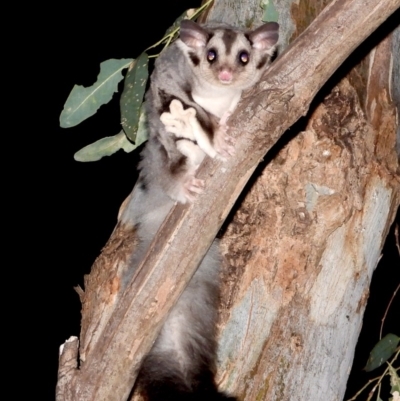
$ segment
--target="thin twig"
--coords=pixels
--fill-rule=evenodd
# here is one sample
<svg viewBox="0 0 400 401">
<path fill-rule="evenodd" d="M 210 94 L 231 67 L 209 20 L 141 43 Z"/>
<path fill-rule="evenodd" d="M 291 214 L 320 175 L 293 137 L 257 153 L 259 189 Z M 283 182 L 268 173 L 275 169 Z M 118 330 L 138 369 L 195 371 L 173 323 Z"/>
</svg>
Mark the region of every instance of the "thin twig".
<svg viewBox="0 0 400 401">
<path fill-rule="evenodd" d="M 164 48 L 168 46 L 173 41 L 175 37 L 178 33 L 180 28 L 178 27 L 177 27 L 157 42 L 146 49 L 145 52 L 162 44 L 165 43 Z M 202 12 L 210 5 L 213 0 L 210 0 L 202 6 L 197 9 L 196 10 L 188 19 L 192 20 L 197 18 L 201 12 Z M 149 58 L 153 58 L 158 56 L 160 54 L 156 54 L 158 55 L 149 56 Z"/>
<path fill-rule="evenodd" d="M 369 394 L 367 400 L 368 401 L 370 401 L 373 395 L 376 390 L 377 387 L 380 386 L 382 380 L 386 375 L 388 373 L 389 367 L 390 366 L 388 366 L 383 373 L 379 378 L 378 382 L 373 388 Z"/>
<path fill-rule="evenodd" d="M 380 335 L 379 338 L 382 339 L 382 335 L 383 327 L 388 311 L 392 303 L 392 302 L 396 295 L 400 287 L 400 284 L 399 284 L 393 294 L 386 309 L 383 317 L 381 323 L 380 331 Z"/>
<path fill-rule="evenodd" d="M 369 380 L 355 395 L 351 398 L 346 401 L 354 401 L 369 385 L 378 380 L 379 380 L 380 377 L 376 377 L 374 378 Z"/>
<path fill-rule="evenodd" d="M 391 362 L 392 363 L 387 362 L 388 366 L 387 367 L 379 379 L 378 382 L 371 391 L 368 396 L 367 401 L 370 401 L 378 385 L 380 389 L 380 385 L 383 378 L 387 375 L 389 368 L 397 358 L 399 354 L 400 350 L 400 348 L 398 348 L 396 353 Z"/>
<path fill-rule="evenodd" d="M 385 370 L 382 375 L 369 380 L 353 397 L 345 401 L 354 401 L 369 385 L 378 380 L 378 382 L 373 388 L 370 392 L 368 396 L 367 401 L 370 401 L 373 395 L 376 390 L 377 386 L 380 386 L 380 384 L 383 378 L 387 373 L 389 369 L 389 365 L 390 366 L 396 361 L 398 356 L 399 356 L 400 351 L 400 347 L 396 348 L 396 353 L 390 363 L 388 361 L 388 366 Z"/>
</svg>

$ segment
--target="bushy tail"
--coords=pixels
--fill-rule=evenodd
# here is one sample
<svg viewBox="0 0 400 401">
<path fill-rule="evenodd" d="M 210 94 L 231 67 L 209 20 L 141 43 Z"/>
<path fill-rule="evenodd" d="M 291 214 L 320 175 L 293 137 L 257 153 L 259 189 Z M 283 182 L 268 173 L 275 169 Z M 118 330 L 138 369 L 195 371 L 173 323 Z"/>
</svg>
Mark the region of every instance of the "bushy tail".
<svg viewBox="0 0 400 401">
<path fill-rule="evenodd" d="M 186 381 L 179 375 L 166 374 L 162 377 L 154 375 L 148 375 L 148 372 L 142 370 L 138 383 L 140 389 L 147 401 L 237 401 L 237 399 L 222 392 L 219 392 L 214 381 L 214 376 L 210 370 L 204 371 L 195 379 L 191 383 L 190 388 Z M 145 377 L 142 376 L 145 372 Z"/>
</svg>

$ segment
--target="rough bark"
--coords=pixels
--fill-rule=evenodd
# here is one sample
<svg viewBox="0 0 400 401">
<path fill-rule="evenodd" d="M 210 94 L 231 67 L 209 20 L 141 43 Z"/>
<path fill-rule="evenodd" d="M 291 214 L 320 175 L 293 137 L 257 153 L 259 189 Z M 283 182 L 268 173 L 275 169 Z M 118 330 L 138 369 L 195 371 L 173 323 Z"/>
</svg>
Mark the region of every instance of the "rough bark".
<svg viewBox="0 0 400 401">
<path fill-rule="evenodd" d="M 237 209 L 223 237 L 222 244 L 225 255 L 225 288 L 221 307 L 220 366 L 220 383 L 222 387 L 238 395 L 244 400 L 342 400 L 368 296 L 369 284 L 388 230 L 399 204 L 399 174 L 398 156 L 395 151 L 397 122 L 395 105 L 398 101 L 399 81 L 391 71 L 399 71 L 399 61 L 392 58 L 399 45 L 399 27 L 396 33 L 387 37 L 378 32 L 356 53 L 361 54 L 373 48 L 373 43 L 381 42 L 375 49 L 354 68 L 340 81 L 336 78 L 324 91 L 323 103 L 317 101 L 305 121 L 292 128 L 291 137 L 303 131 L 283 147 L 250 186 L 246 196 Z M 310 19 L 310 2 L 292 6 L 298 33 L 306 19 Z M 318 13 L 320 2 L 311 2 Z M 387 22 L 393 26 L 396 18 Z"/>
<path fill-rule="evenodd" d="M 281 151 L 251 190 L 226 232 L 224 245 L 229 263 L 224 294 L 220 356 L 223 385 L 245 399 L 339 399 L 356 340 L 371 273 L 376 264 L 384 237 L 399 199 L 399 181 L 396 175 L 397 159 L 391 147 L 395 133 L 394 109 L 388 100 L 387 78 L 383 80 L 365 101 L 376 121 L 373 126 L 364 116 L 355 90 L 344 79 L 314 112 L 305 132 Z M 207 160 L 198 175 L 206 180 L 207 190 L 194 205 L 175 207 L 166 220 L 142 265 L 123 296 L 118 292 L 120 271 L 134 248 L 135 239 L 129 213 L 134 204 L 134 193 L 123 208 L 120 220 L 110 240 L 85 281 L 85 292 L 81 291 L 83 310 L 79 371 L 71 363 L 77 356 L 76 341 L 61 354 L 57 400 L 122 400 L 127 398 L 143 356 L 149 349 L 166 314 L 182 291 L 257 164 L 282 133 L 307 111 L 312 98 L 350 52 L 400 5 L 400 0 L 367 1 L 333 1 L 276 63 L 260 85 L 242 102 L 230 122 L 233 136 L 237 137 L 237 154 L 225 164 Z M 331 341 L 338 333 L 336 326 L 341 330 L 353 326 L 352 336 Z M 380 127 L 383 120 L 388 128 L 381 137 L 374 126 Z M 338 355 L 337 347 L 343 347 L 345 356 Z M 310 372 L 321 375 L 312 382 Z M 320 350 L 330 357 L 321 361 Z M 335 368 L 331 360 L 343 363 Z M 329 251 L 339 246 L 340 253 Z M 328 375 L 337 372 L 337 377 Z"/>
</svg>

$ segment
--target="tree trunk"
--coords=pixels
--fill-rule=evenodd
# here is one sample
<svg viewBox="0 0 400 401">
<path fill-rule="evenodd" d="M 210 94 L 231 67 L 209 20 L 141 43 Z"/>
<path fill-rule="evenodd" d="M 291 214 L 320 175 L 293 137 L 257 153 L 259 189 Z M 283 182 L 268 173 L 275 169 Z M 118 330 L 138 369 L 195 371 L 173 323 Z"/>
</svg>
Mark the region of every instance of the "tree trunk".
<svg viewBox="0 0 400 401">
<path fill-rule="evenodd" d="M 246 400 L 339 400 L 343 397 L 365 306 L 371 276 L 379 258 L 380 251 L 399 202 L 400 192 L 398 158 L 396 154 L 396 110 L 393 97 L 400 94 L 392 89 L 399 83 L 398 62 L 392 55 L 393 46 L 399 46 L 399 33 L 386 37 L 358 66 L 345 75 L 342 71 L 324 88 L 305 119 L 299 121 L 275 148 L 274 154 L 257 169 L 258 175 L 247 187 L 246 195 L 235 206 L 235 212 L 224 232 L 222 243 L 225 260 L 219 357 L 219 378 L 222 387 Z M 83 306 L 80 351 L 81 367 L 75 370 L 78 347 L 76 338 L 65 344 L 61 354 L 57 400 L 126 400 L 143 357 L 150 347 L 166 314 L 185 286 L 256 165 L 285 129 L 306 113 L 312 98 L 349 53 L 400 5 L 400 0 L 378 1 L 333 1 L 305 33 L 279 58 L 263 81 L 240 105 L 230 122 L 233 136 L 237 136 L 237 154 L 224 165 L 208 160 L 198 173 L 206 178 L 207 191 L 195 205 L 174 207 L 125 294 L 119 294 L 120 273 L 137 242 L 129 213 L 134 204 L 135 191 L 121 209 L 120 220 L 112 236 L 85 281 L 85 292 L 79 290 Z M 296 35 L 323 9 L 322 1 L 312 0 L 301 3 L 280 2 L 277 6 L 285 42 Z M 236 22 L 253 21 L 256 26 L 260 20 L 258 1 L 241 2 L 234 11 Z M 227 11 L 232 6 L 222 0 L 216 2 L 208 17 L 234 23 Z M 397 68 L 397 81 L 393 81 L 392 68 Z M 192 254 L 184 254 L 190 245 Z"/>
<path fill-rule="evenodd" d="M 221 306 L 221 330 L 219 352 L 219 375 L 221 387 L 245 400 L 343 400 L 369 291 L 372 274 L 380 258 L 380 252 L 399 204 L 399 166 L 396 151 L 396 129 L 399 137 L 399 126 L 396 120 L 396 105 L 400 104 L 399 43 L 399 27 L 394 35 L 387 35 L 400 16 L 398 11 L 354 56 L 324 87 L 305 119 L 296 124 L 277 147 L 276 153 L 259 166 L 259 173 L 250 184 L 223 236 L 222 245 L 225 256 L 223 299 Z M 325 3 L 317 0 L 283 5 L 278 10 L 282 16 L 291 13 L 293 20 L 283 20 L 284 36 L 289 37 L 293 29 L 296 37 L 309 22 Z M 222 19 L 228 2 L 220 1 L 208 17 Z M 392 56 L 397 45 L 397 58 Z M 359 54 L 370 52 L 362 59 Z"/>
</svg>

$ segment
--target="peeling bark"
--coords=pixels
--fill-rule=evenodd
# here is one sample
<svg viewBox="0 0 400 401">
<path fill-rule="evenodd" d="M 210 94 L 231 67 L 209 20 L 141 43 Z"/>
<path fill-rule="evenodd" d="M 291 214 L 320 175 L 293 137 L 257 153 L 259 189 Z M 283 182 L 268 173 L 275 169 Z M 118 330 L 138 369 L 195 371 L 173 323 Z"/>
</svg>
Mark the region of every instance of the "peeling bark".
<svg viewBox="0 0 400 401">
<path fill-rule="evenodd" d="M 370 281 L 388 230 L 399 202 L 399 179 L 387 167 L 380 164 L 368 140 L 377 134 L 367 122 L 358 102 L 356 92 L 344 78 L 340 83 L 313 113 L 305 130 L 284 147 L 265 169 L 249 192 L 228 228 L 222 242 L 228 271 L 234 271 L 241 279 L 230 280 L 223 297 L 219 361 L 223 387 L 239 395 L 244 400 L 341 400 L 344 394 L 367 299 Z M 387 153 L 392 155 L 394 149 L 386 148 Z"/>
<path fill-rule="evenodd" d="M 225 260 L 223 301 L 221 305 L 221 329 L 219 359 L 219 377 L 221 386 L 244 400 L 341 400 L 344 394 L 368 296 L 371 277 L 380 257 L 380 252 L 399 204 L 400 181 L 398 159 L 395 149 L 398 122 L 392 95 L 394 89 L 392 75 L 394 35 L 388 36 L 361 62 L 339 81 L 317 107 L 308 114 L 305 129 L 283 147 L 255 180 L 237 210 L 222 239 Z M 299 9 L 309 12 L 310 1 L 295 6 L 299 18 Z M 380 34 L 368 43 L 382 38 Z"/>
</svg>

